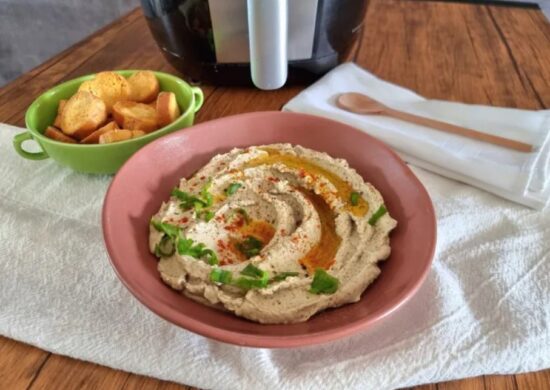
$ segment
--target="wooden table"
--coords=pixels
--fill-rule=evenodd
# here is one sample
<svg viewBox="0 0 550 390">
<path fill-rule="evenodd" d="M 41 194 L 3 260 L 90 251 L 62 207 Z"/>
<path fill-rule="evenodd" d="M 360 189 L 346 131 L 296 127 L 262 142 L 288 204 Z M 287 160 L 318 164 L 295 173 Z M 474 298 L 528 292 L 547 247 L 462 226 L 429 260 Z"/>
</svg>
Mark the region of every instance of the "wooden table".
<svg viewBox="0 0 550 390">
<path fill-rule="evenodd" d="M 430 98 L 530 109 L 550 108 L 550 26 L 540 11 L 535 9 L 489 6 L 443 2 L 392 0 L 371 0 L 366 19 L 366 26 L 362 39 L 353 52 L 353 60 L 383 78 L 412 89 Z M 153 40 L 140 10 L 136 10 L 20 77 L 0 90 L 0 121 L 23 126 L 25 109 L 39 93 L 60 82 L 85 74 L 102 70 L 133 68 L 154 69 L 177 73 L 163 58 Z M 0 336 L 0 389 L 45 388 L 107 388 L 112 389 L 157 388 L 190 389 L 183 386 L 131 374 L 53 354 Z M 300 91 L 302 87 L 291 87 L 272 92 L 265 92 L 253 89 L 204 86 L 205 103 L 197 118 L 198 122 L 238 113 L 263 110 L 277 110 Z M 487 376 L 417 387 L 428 389 L 550 389 L 550 370 L 535 373 L 503 376 Z"/>
</svg>

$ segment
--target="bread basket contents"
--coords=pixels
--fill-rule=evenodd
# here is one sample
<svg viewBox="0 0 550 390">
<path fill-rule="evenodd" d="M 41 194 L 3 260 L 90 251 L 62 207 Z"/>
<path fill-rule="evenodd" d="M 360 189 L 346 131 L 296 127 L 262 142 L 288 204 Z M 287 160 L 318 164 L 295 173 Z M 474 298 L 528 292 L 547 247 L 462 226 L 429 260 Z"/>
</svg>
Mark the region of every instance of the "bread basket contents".
<svg viewBox="0 0 550 390">
<path fill-rule="evenodd" d="M 57 141 L 68 143 L 93 144 L 103 144 L 117 142 L 139 137 L 168 125 L 176 120 L 181 114 L 174 92 L 161 91 L 159 82 L 155 74 L 150 71 L 139 71 L 127 78 L 114 72 L 107 71 L 96 74 L 94 78 L 83 82 L 79 87 L 77 92 L 67 99 L 60 100 L 54 122 L 45 130 L 44 135 Z"/>
<path fill-rule="evenodd" d="M 288 144 L 274 144 L 235 150 L 215 157 L 191 178 L 182 180 L 179 186 L 173 189 L 170 198 L 151 219 L 149 246 L 152 253 L 159 258 L 158 270 L 163 281 L 171 287 L 200 302 L 261 323 L 293 323 L 305 321 L 319 311 L 358 301 L 365 290 L 381 273 L 377 263 L 390 255 L 390 233 L 397 224 L 384 207 L 384 200 L 376 188 L 365 181 L 345 160 L 333 158 L 327 154 Z"/>
<path fill-rule="evenodd" d="M 118 101 L 113 107 L 113 117 L 116 122 L 121 128 L 135 130 L 141 130 L 145 132 L 150 132 L 158 128 L 157 117 L 157 111 L 149 105 L 130 101 Z"/>
</svg>

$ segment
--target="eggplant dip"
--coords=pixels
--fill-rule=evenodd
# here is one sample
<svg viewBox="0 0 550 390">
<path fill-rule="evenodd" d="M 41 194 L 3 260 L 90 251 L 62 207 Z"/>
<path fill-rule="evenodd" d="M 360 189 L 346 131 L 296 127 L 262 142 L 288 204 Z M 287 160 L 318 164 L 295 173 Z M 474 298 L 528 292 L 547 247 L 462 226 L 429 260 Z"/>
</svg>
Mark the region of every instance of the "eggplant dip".
<svg viewBox="0 0 550 390">
<path fill-rule="evenodd" d="M 288 144 L 275 144 L 234 150 L 215 157 L 192 177 L 181 181 L 151 220 L 149 243 L 150 250 L 159 258 L 158 270 L 163 281 L 172 288 L 199 302 L 225 310 L 254 321 L 269 324 L 302 322 L 324 309 L 358 301 L 365 288 L 381 273 L 377 263 L 390 255 L 390 233 L 397 223 L 387 212 L 381 194 L 343 160 L 333 158 L 327 154 Z"/>
</svg>

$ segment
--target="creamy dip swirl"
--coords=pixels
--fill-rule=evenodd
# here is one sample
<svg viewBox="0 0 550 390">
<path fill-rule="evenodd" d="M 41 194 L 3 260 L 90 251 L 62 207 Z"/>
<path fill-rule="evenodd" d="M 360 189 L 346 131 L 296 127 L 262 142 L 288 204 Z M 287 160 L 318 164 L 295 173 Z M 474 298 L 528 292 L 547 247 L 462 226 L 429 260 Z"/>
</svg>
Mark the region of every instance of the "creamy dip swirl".
<svg viewBox="0 0 550 390">
<path fill-rule="evenodd" d="M 183 179 L 170 198 L 153 217 L 150 232 L 150 250 L 159 257 L 158 269 L 163 281 L 171 287 L 200 302 L 233 312 L 237 315 L 263 323 L 289 323 L 305 321 L 319 311 L 359 300 L 362 293 L 380 273 L 377 263 L 390 255 L 389 234 L 397 222 L 387 213 L 380 193 L 343 160 L 333 158 L 326 154 L 290 144 L 276 144 L 234 150 L 216 157 L 189 179 Z"/>
</svg>

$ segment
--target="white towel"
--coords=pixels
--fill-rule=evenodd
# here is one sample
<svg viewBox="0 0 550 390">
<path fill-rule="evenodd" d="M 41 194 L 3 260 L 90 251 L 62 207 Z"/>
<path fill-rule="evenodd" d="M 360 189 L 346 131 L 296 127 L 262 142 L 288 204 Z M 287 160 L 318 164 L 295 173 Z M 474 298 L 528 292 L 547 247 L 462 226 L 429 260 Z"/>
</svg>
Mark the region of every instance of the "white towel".
<svg viewBox="0 0 550 390">
<path fill-rule="evenodd" d="M 27 161 L 16 155 L 10 143 L 15 129 L 0 124 L 0 325 L 0 334 L 61 354 L 132 372 L 209 389 L 252 389 L 273 388 L 296 389 L 386 389 L 494 373 L 513 373 L 550 368 L 550 211 L 537 212 L 420 169 L 413 168 L 433 199 L 438 217 L 438 253 L 431 272 L 419 292 L 403 307 L 373 328 L 350 337 L 324 345 L 285 350 L 242 348 L 206 339 L 170 324 L 145 308 L 126 290 L 111 268 L 102 240 L 100 213 L 102 201 L 111 177 L 78 174 L 51 161 Z"/>
<path fill-rule="evenodd" d="M 425 99 L 409 90 L 384 81 L 352 63 L 346 63 L 339 66 L 299 94 L 284 106 L 283 110 L 307 113 L 331 118 L 358 128 L 383 141 L 396 150 L 405 161 L 439 174 L 481 188 L 505 198 L 538 209 L 545 207 L 550 194 L 550 110 L 534 111 L 473 105 Z M 360 115 L 345 111 L 336 106 L 335 101 L 338 95 L 345 92 L 361 92 L 395 109 L 524 142 L 535 146 L 533 153 L 524 153 L 409 123 L 388 117 L 376 115 Z"/>
</svg>

